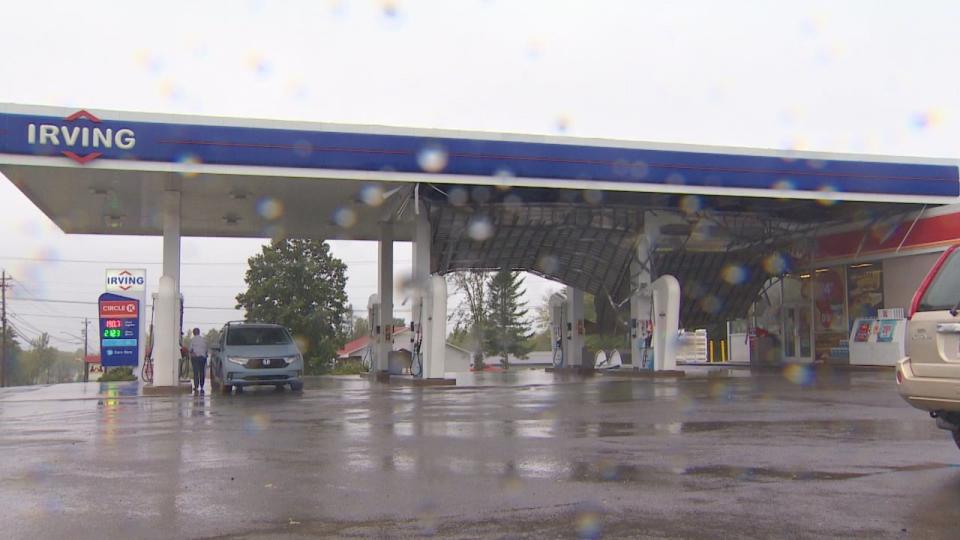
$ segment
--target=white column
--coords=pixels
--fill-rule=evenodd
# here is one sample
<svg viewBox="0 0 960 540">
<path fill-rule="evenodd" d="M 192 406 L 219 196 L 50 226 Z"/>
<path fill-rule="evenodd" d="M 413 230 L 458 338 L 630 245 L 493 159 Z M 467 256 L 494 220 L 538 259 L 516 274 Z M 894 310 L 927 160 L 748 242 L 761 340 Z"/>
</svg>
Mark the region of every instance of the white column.
<svg viewBox="0 0 960 540">
<path fill-rule="evenodd" d="M 384 371 L 388 369 L 389 355 L 392 350 L 393 339 L 392 335 L 393 323 L 393 223 L 380 223 L 380 230 L 378 269 L 378 293 L 380 301 L 380 331 L 377 342 L 378 351 L 377 358 L 378 363 L 377 371 Z"/>
<path fill-rule="evenodd" d="M 583 352 L 585 328 L 583 302 L 584 295 L 583 291 L 572 287 L 567 287 L 567 303 L 569 311 L 567 319 L 570 324 L 567 343 L 567 353 L 569 361 L 565 362 L 565 366 L 574 367 L 581 367 L 583 364 Z"/>
<path fill-rule="evenodd" d="M 432 231 L 427 210 L 420 201 L 419 213 L 415 214 L 415 224 L 413 248 L 413 289 L 414 301 L 413 320 L 415 327 L 422 332 L 421 352 L 423 361 L 423 378 L 443 378 L 445 373 L 445 361 L 446 285 L 440 291 L 430 273 Z M 440 317 L 442 325 L 435 324 L 436 306 L 439 302 L 443 304 L 443 313 Z M 439 349 L 434 346 L 437 341 L 442 345 Z"/>
<path fill-rule="evenodd" d="M 681 292 L 678 280 L 673 275 L 663 275 L 652 283 L 655 318 L 654 347 L 656 351 L 656 370 L 676 370 L 676 354 L 678 346 L 679 310 Z"/>
<path fill-rule="evenodd" d="M 441 276 L 430 276 L 428 283 L 428 297 L 431 310 L 427 311 L 429 319 L 425 325 L 424 354 L 425 361 L 424 378 L 436 379 L 445 377 L 446 333 L 447 287 L 445 278 Z M 430 335 L 429 348 L 427 348 L 427 339 Z"/>
<path fill-rule="evenodd" d="M 179 384 L 178 372 L 180 353 L 179 349 L 180 323 L 179 288 L 180 258 L 181 194 L 177 191 L 165 191 L 163 197 L 163 275 L 160 280 L 156 310 L 156 322 L 154 346 L 154 386 L 175 386 Z"/>
</svg>

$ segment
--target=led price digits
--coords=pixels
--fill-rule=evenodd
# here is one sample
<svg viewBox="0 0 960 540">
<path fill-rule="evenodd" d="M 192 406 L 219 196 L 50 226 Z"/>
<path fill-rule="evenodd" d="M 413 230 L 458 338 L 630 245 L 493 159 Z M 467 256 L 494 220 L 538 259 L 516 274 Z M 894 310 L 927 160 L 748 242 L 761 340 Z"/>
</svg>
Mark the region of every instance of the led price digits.
<svg viewBox="0 0 960 540">
<path fill-rule="evenodd" d="M 113 319 L 111 320 L 106 320 L 104 324 L 106 328 L 121 328 L 122 326 L 122 320 Z"/>
<path fill-rule="evenodd" d="M 120 338 L 122 334 L 122 330 L 108 328 L 103 330 L 103 338 Z"/>
</svg>

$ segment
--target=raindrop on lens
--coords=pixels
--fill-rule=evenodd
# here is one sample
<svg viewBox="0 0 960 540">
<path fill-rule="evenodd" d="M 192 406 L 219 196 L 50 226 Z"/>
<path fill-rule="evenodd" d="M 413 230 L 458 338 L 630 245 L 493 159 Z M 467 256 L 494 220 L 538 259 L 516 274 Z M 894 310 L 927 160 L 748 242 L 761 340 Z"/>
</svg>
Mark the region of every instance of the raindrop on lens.
<svg viewBox="0 0 960 540">
<path fill-rule="evenodd" d="M 685 185 L 685 177 L 681 174 L 677 172 L 673 172 L 668 175 L 666 179 L 666 183 L 670 185 Z"/>
<path fill-rule="evenodd" d="M 263 218 L 269 220 L 274 220 L 279 218 L 283 213 L 283 206 L 282 201 L 272 197 L 261 197 L 256 204 L 256 212 Z"/>
<path fill-rule="evenodd" d="M 684 213 L 691 214 L 698 212 L 703 208 L 703 201 L 701 197 L 694 195 L 686 195 L 681 198 L 680 203 L 680 208 Z"/>
<path fill-rule="evenodd" d="M 604 194 L 601 190 L 584 190 L 583 195 L 584 200 L 589 204 L 593 205 L 597 205 L 603 202 Z"/>
<path fill-rule="evenodd" d="M 537 267 L 543 272 L 547 274 L 555 274 L 559 268 L 559 261 L 557 257 L 553 255 L 543 255 L 537 262 Z"/>
<path fill-rule="evenodd" d="M 177 158 L 178 163 L 189 165 L 201 164 L 202 160 L 197 156 L 193 154 L 184 154 Z M 181 171 L 180 173 L 182 177 L 188 178 L 192 178 L 196 177 L 199 173 L 195 171 Z"/>
<path fill-rule="evenodd" d="M 721 300 L 714 295 L 710 294 L 705 297 L 701 300 L 701 306 L 703 310 L 708 313 L 715 314 L 719 312 L 722 308 L 722 304 Z"/>
<path fill-rule="evenodd" d="M 785 272 L 788 268 L 788 264 L 786 258 L 779 253 L 774 253 L 764 258 L 762 265 L 765 272 L 771 275 L 779 275 Z"/>
<path fill-rule="evenodd" d="M 448 162 L 448 155 L 445 149 L 438 145 L 429 145 L 420 150 L 417 156 L 417 160 L 418 164 L 423 171 L 434 173 L 438 173 L 444 170 Z"/>
<path fill-rule="evenodd" d="M 732 285 L 737 285 L 742 284 L 747 280 L 748 274 L 747 270 L 743 266 L 736 264 L 729 264 L 723 268 L 721 274 L 724 281 Z"/>
<path fill-rule="evenodd" d="M 384 191 L 380 186 L 374 185 L 368 185 L 361 189 L 360 196 L 360 200 L 365 204 L 372 207 L 378 207 L 382 205 L 384 201 Z"/>
<path fill-rule="evenodd" d="M 494 228 L 489 218 L 485 216 L 476 216 L 470 220 L 468 227 L 468 234 L 470 238 L 476 241 L 484 241 L 492 237 L 494 232 Z"/>
<path fill-rule="evenodd" d="M 835 199 L 828 199 L 818 199 L 816 202 L 822 206 L 832 206 L 839 202 Z M 836 187 L 831 185 L 824 185 L 820 187 L 819 191 L 826 193 L 833 193 L 837 192 Z"/>
<path fill-rule="evenodd" d="M 477 186 L 472 189 L 471 196 L 474 201 L 478 203 L 483 204 L 488 202 L 492 199 L 492 194 L 490 188 L 483 186 Z"/>
<path fill-rule="evenodd" d="M 466 189 L 462 187 L 457 186 L 450 189 L 448 195 L 448 199 L 451 204 L 455 206 L 462 206 L 466 204 L 469 199 L 469 195 Z"/>
<path fill-rule="evenodd" d="M 356 214 L 352 209 L 346 208 L 340 208 L 334 211 L 333 218 L 334 223 L 335 223 L 342 228 L 352 228 L 356 223 L 357 219 Z"/>
<path fill-rule="evenodd" d="M 772 186 L 773 189 L 778 190 L 788 191 L 792 191 L 797 189 L 796 184 L 791 180 L 787 178 L 781 178 L 775 182 Z"/>
</svg>

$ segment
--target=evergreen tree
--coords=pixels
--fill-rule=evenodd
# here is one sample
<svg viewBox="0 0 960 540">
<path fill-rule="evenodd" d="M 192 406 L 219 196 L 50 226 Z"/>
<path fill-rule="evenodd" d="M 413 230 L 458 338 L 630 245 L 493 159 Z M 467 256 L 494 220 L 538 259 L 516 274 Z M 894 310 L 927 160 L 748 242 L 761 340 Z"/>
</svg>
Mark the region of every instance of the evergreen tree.
<svg viewBox="0 0 960 540">
<path fill-rule="evenodd" d="M 488 284 L 487 303 L 487 324 L 484 334 L 485 350 L 500 356 L 504 369 L 509 367 L 508 355 L 512 354 L 519 358 L 525 358 L 529 350 L 528 339 L 530 335 L 529 323 L 526 319 L 527 310 L 522 307 L 521 300 L 525 292 L 522 288 L 523 280 L 517 271 L 501 270 L 494 275 Z"/>
</svg>

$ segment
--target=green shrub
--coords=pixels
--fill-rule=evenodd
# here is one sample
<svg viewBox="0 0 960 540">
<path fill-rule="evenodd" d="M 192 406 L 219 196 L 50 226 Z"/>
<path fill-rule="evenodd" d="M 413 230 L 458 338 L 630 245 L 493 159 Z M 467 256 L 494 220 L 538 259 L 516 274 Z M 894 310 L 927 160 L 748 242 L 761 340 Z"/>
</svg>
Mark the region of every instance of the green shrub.
<svg viewBox="0 0 960 540">
<path fill-rule="evenodd" d="M 333 375 L 355 375 L 369 372 L 368 371 L 361 361 L 347 361 L 339 362 L 334 366 L 330 372 Z"/>
<path fill-rule="evenodd" d="M 321 375 L 330 373 L 332 366 L 332 360 L 319 357 L 311 357 L 305 359 L 305 374 L 310 375 Z"/>
<path fill-rule="evenodd" d="M 128 367 L 116 367 L 114 368 L 108 368 L 100 377 L 99 382 L 131 381 L 137 380 L 133 373 L 132 368 Z"/>
</svg>

